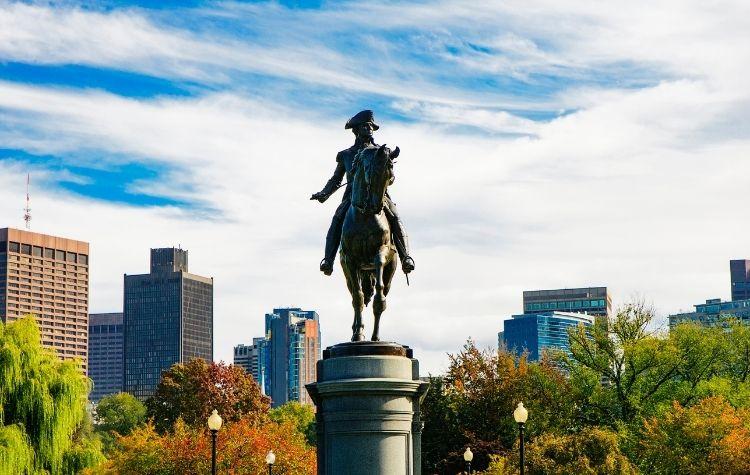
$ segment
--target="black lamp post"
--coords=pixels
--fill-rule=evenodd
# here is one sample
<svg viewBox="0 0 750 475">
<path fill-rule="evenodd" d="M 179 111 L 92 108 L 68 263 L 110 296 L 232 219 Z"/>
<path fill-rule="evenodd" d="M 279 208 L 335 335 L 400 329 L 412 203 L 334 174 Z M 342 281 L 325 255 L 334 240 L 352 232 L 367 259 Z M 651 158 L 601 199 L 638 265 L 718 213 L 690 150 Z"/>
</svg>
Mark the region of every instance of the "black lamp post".
<svg viewBox="0 0 750 475">
<path fill-rule="evenodd" d="M 217 410 L 214 409 L 212 413 L 208 419 L 208 426 L 211 432 L 212 436 L 212 475 L 216 475 L 216 444 L 217 436 L 218 432 L 221 427 L 222 423 L 222 418 L 218 415 Z"/>
<path fill-rule="evenodd" d="M 268 475 L 272 475 L 272 468 L 275 462 L 275 456 L 274 451 L 270 450 L 267 455 L 265 460 L 268 466 Z"/>
<path fill-rule="evenodd" d="M 467 447 L 467 448 L 463 455 L 466 467 L 466 473 L 471 474 L 471 463 L 473 459 L 473 454 L 469 447 Z"/>
<path fill-rule="evenodd" d="M 528 410 L 524 407 L 522 402 L 519 402 L 517 407 L 514 411 L 513 416 L 515 420 L 519 427 L 520 449 L 520 474 L 524 475 L 524 426 L 527 420 L 528 416 Z"/>
</svg>

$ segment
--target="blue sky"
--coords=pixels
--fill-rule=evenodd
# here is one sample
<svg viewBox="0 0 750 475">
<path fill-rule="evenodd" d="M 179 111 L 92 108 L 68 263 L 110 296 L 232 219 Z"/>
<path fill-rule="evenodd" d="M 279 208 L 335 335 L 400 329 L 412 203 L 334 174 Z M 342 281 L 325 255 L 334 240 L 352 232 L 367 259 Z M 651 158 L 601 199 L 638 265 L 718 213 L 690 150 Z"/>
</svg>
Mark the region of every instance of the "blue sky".
<svg viewBox="0 0 750 475">
<path fill-rule="evenodd" d="M 443 21 L 439 26 L 399 21 L 379 23 L 375 18 L 378 11 L 389 7 L 391 14 L 399 12 L 397 3 L 370 4 L 361 2 L 85 2 L 78 5 L 67 2 L 56 8 L 9 3 L 6 9 L 18 15 L 60 17 L 63 24 L 75 17 L 102 36 L 81 38 L 60 50 L 92 47 L 91 43 L 107 44 L 107 34 L 127 35 L 127 28 L 113 32 L 117 22 L 139 25 L 153 42 L 184 42 L 171 51 L 149 53 L 150 43 L 143 44 L 144 52 L 126 51 L 135 57 L 118 59 L 116 49 L 110 57 L 104 47 L 99 57 L 68 51 L 46 56 L 42 53 L 0 63 L 0 79 L 18 84 L 92 92 L 99 91 L 129 99 L 150 100 L 168 97 L 189 100 L 224 91 L 283 106 L 313 119 L 341 120 L 348 112 L 366 108 L 375 109 L 384 120 L 439 125 L 448 132 L 508 136 L 529 135 L 528 131 L 470 123 L 444 123 L 419 108 L 432 104 L 467 106 L 491 113 L 506 113 L 511 117 L 543 123 L 575 110 L 575 104 L 561 105 L 559 95 L 572 88 L 639 88 L 652 86 L 669 75 L 659 68 L 622 59 L 605 60 L 597 64 L 572 63 L 552 57 L 558 48 L 553 39 L 526 33 L 526 27 L 509 20 L 499 42 L 491 24 L 473 23 L 470 18 L 454 23 Z M 74 150 L 52 162 L 84 179 L 85 183 L 60 182 L 55 185 L 98 199 L 142 206 L 171 204 L 204 206 L 196 200 L 123 191 L 129 183 L 160 179 L 170 169 L 166 163 L 157 167 L 131 162 L 116 150 Z M 119 186 L 100 186 L 109 179 L 98 170 L 76 162 L 79 156 L 97 154 L 116 164 Z M 311 64 L 294 72 L 294 63 L 254 64 L 251 57 L 259 48 L 289 56 L 291 62 L 300 55 Z M 39 164 L 38 156 L 19 153 L 13 159 Z M 208 51 L 190 56 L 190 43 L 202 43 Z M 356 16 L 359 9 L 367 20 L 349 23 L 347 15 Z M 138 48 L 136 38 L 124 41 L 123 49 Z M 430 3 L 415 3 L 411 8 L 431 10 Z M 225 58 L 210 57 L 211 49 L 222 50 Z M 304 69 L 312 69 L 323 78 L 306 76 Z M 516 64 L 492 66 L 498 59 Z M 345 77 L 336 81 L 337 70 Z M 69 38 L 68 32 L 60 32 L 60 37 Z M 3 108 L 3 115 L 14 113 Z M 417 103 L 405 107 L 404 101 Z M 144 162 L 156 157 L 141 157 Z"/>
<path fill-rule="evenodd" d="M 345 338 L 350 310 L 339 271 L 327 280 L 317 273 L 326 229 L 338 197 L 321 206 L 306 200 L 332 173 L 336 151 L 350 146 L 351 136 L 342 126 L 359 109 L 373 109 L 382 127 L 375 139 L 402 148 L 393 193 L 412 237 L 418 267 L 409 289 L 399 282 L 390 308 L 404 322 L 391 335 L 423 352 L 428 369 L 438 371 L 467 336 L 492 345 L 504 319 L 518 311 L 522 289 L 609 285 L 620 303 L 638 295 L 655 304 L 661 317 L 714 296 L 727 296 L 726 260 L 749 254 L 743 238 L 750 229 L 735 220 L 743 211 L 750 97 L 743 80 L 750 71 L 748 8 L 743 2 L 635 1 L 620 9 L 598 3 L 542 0 L 398 2 L 352 2 L 0 2 L 0 209 L 5 225 L 20 226 L 26 173 L 31 173 L 34 229 L 92 242 L 92 311 L 116 311 L 121 303 L 121 274 L 144 272 L 149 247 L 180 243 L 191 251 L 192 271 L 216 277 L 217 358 L 229 359 L 232 346 L 260 333 L 263 312 L 287 304 L 320 310 L 326 344 Z M 452 331 L 459 320 L 465 332 Z"/>
</svg>

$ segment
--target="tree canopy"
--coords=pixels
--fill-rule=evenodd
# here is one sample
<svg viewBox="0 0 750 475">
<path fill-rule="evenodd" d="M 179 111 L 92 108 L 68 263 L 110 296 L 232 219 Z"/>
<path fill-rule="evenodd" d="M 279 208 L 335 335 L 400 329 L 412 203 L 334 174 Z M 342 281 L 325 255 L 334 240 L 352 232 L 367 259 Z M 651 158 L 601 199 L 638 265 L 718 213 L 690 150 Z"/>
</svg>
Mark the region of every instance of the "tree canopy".
<svg viewBox="0 0 750 475">
<path fill-rule="evenodd" d="M 98 440 L 92 437 L 85 404 L 91 384 L 83 373 L 79 363 L 59 360 L 52 351 L 42 347 L 38 326 L 32 317 L 26 317 L 6 325 L 0 322 L 0 473 L 49 473 L 53 474 L 74 473 L 86 466 L 94 465 L 103 459 Z"/>
<path fill-rule="evenodd" d="M 225 422 L 237 421 L 244 416 L 266 414 L 270 405 L 270 399 L 261 394 L 260 388 L 253 378 L 240 366 L 209 362 L 195 358 L 184 364 L 180 363 L 174 365 L 164 372 L 153 397 L 147 400 L 147 416 L 153 419 L 156 428 L 160 433 L 170 429 L 179 418 L 189 425 L 205 425 L 212 410 L 216 409 Z"/>
<path fill-rule="evenodd" d="M 104 431 L 113 431 L 120 435 L 127 435 L 136 428 L 144 424 L 146 420 L 146 408 L 144 404 L 129 393 L 120 392 L 116 394 L 106 396 L 99 401 L 96 410 L 98 422 L 96 427 Z"/>
<path fill-rule="evenodd" d="M 515 404 L 521 400 L 530 412 L 527 424 L 528 473 L 647 473 L 662 474 L 685 473 L 750 473 L 750 461 L 746 444 L 750 403 L 750 327 L 730 319 L 714 329 L 686 323 L 666 332 L 654 328 L 654 311 L 638 301 L 620 308 L 607 322 L 599 321 L 593 328 L 580 326 L 569 332 L 571 355 L 560 352 L 546 355 L 537 363 L 502 349 L 481 351 L 470 340 L 461 351 L 450 357 L 450 367 L 444 376 L 430 379 L 430 389 L 424 402 L 423 465 L 427 473 L 453 474 L 463 469 L 462 454 L 468 445 L 475 454 L 473 468 L 499 474 L 517 471 L 518 429 L 511 415 Z"/>
</svg>

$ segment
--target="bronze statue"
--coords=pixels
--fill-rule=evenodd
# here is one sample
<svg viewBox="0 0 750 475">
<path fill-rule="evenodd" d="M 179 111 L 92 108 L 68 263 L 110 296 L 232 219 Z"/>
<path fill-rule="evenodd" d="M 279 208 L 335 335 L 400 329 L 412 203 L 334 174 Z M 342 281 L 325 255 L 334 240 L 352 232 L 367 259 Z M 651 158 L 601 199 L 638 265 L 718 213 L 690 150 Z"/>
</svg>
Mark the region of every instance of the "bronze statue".
<svg viewBox="0 0 750 475">
<path fill-rule="evenodd" d="M 386 190 L 393 181 L 393 159 L 399 155 L 398 147 L 392 152 L 385 146 L 379 147 L 374 143 L 372 133 L 380 127 L 375 123 L 372 111 L 366 110 L 358 113 L 347 122 L 345 129 L 352 129 L 356 137 L 355 145 L 338 153 L 336 170 L 321 192 L 312 195 L 310 199 L 324 202 L 339 188 L 345 174 L 348 180 L 342 201 L 335 213 L 326 238 L 325 256 L 320 265 L 320 270 L 326 275 L 331 275 L 336 252 L 341 244 L 341 262 L 353 301 L 355 316 L 352 341 L 360 341 L 364 339 L 361 314 L 364 307 L 374 295 L 373 308 L 375 316 L 375 323 L 372 341 L 378 341 L 379 318 L 385 308 L 385 301 L 396 266 L 394 245 L 401 259 L 403 271 L 408 275 L 415 267 L 414 262 L 409 254 L 408 239 L 395 207 Z"/>
</svg>

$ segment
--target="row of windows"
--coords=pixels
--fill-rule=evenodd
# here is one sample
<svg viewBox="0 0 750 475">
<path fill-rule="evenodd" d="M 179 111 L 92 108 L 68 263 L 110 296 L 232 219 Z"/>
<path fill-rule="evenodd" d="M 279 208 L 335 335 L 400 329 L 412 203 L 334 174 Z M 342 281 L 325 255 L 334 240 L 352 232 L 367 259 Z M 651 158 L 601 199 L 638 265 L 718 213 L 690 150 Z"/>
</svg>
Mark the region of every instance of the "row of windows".
<svg viewBox="0 0 750 475">
<path fill-rule="evenodd" d="M 0 251 L 5 251 L 7 246 L 7 251 L 29 255 L 37 257 L 41 257 L 74 263 L 88 265 L 88 255 L 84 254 L 49 248 L 45 248 L 38 246 L 10 241 L 9 243 L 4 241 L 0 243 Z"/>
<path fill-rule="evenodd" d="M 532 304 L 526 304 L 525 308 L 527 311 L 542 310 L 557 310 L 559 309 L 564 310 L 577 309 L 600 308 L 604 308 L 606 304 L 604 300 L 579 300 L 575 301 L 553 302 L 536 303 Z"/>
<path fill-rule="evenodd" d="M 89 325 L 89 332 L 93 334 L 108 333 L 122 333 L 123 329 L 123 324 L 119 324 L 115 325 Z"/>
<path fill-rule="evenodd" d="M 15 254 L 7 255 L 7 261 L 12 265 L 18 265 L 27 268 L 29 264 L 33 264 L 37 266 L 42 266 L 45 270 L 64 269 L 71 271 L 87 272 L 89 266 L 85 265 L 76 265 L 76 262 L 54 261 L 46 260 L 42 258 L 26 257 L 25 255 Z M 5 253 L 0 252 L 0 256 Z"/>
<path fill-rule="evenodd" d="M 41 259 L 31 259 L 20 256 L 11 256 L 11 259 L 8 259 L 8 264 L 11 269 L 17 268 L 24 270 L 44 271 L 45 273 L 54 274 L 72 275 L 76 273 L 83 275 L 87 275 L 88 271 L 88 267 L 83 265 L 77 265 L 60 262 L 52 262 Z"/>
</svg>

